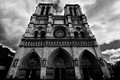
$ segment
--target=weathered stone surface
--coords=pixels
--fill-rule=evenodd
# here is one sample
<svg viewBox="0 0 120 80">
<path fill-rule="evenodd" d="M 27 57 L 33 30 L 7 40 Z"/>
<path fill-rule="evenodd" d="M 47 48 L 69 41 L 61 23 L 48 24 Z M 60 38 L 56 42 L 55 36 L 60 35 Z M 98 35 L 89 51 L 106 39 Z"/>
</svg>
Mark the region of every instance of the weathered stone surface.
<svg viewBox="0 0 120 80">
<path fill-rule="evenodd" d="M 95 80 L 101 79 L 103 75 L 109 78 L 110 76 L 108 69 L 106 64 L 102 58 L 101 52 L 99 47 L 94 36 L 90 30 L 86 17 L 82 12 L 79 5 L 66 4 L 65 8 L 65 14 L 63 15 L 55 15 L 51 12 L 55 12 L 53 10 L 53 4 L 44 4 L 40 3 L 37 7 L 35 12 L 31 17 L 30 22 L 26 31 L 22 38 L 12 64 L 9 71 L 7 76 L 9 79 L 12 75 L 12 78 L 21 78 L 26 79 L 30 78 L 43 79 L 81 79 L 90 80 L 91 77 Z M 16 65 L 13 67 L 14 63 Z"/>
</svg>

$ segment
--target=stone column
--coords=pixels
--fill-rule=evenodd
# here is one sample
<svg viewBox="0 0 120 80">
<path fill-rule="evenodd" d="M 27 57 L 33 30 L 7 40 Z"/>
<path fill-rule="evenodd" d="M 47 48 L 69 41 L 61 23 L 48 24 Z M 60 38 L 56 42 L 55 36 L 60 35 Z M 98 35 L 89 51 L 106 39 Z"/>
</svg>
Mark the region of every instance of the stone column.
<svg viewBox="0 0 120 80">
<path fill-rule="evenodd" d="M 43 15 L 46 15 L 47 7 L 46 5 L 43 13 Z"/>
<path fill-rule="evenodd" d="M 68 23 L 72 23 L 71 18 L 71 16 L 68 16 Z"/>
<path fill-rule="evenodd" d="M 41 69 L 41 73 L 40 76 L 41 74 L 40 79 L 46 79 L 46 59 L 43 59 L 42 62 Z"/>
<path fill-rule="evenodd" d="M 75 67 L 75 73 L 76 79 L 81 79 L 80 70 L 78 65 L 78 61 L 77 57 L 74 61 L 74 67 L 75 65 L 74 69 Z"/>
<path fill-rule="evenodd" d="M 39 79 L 46 79 L 46 67 L 41 67 L 41 77 L 40 75 L 41 78 Z"/>
<path fill-rule="evenodd" d="M 53 5 L 52 7 L 51 5 L 49 14 L 53 14 L 54 12 L 53 13 L 54 9 L 53 11 Z"/>
<path fill-rule="evenodd" d="M 82 15 L 81 14 L 78 6 L 76 10 L 78 11 L 76 11 L 78 16 Z"/>
<path fill-rule="evenodd" d="M 67 14 L 70 14 L 70 11 L 68 6 L 67 9 Z"/>
<path fill-rule="evenodd" d="M 85 24 L 85 28 L 86 27 L 90 37 L 94 37 L 94 36 L 91 31 L 88 24 Z"/>
<path fill-rule="evenodd" d="M 50 37 L 51 36 L 52 26 L 51 24 L 48 24 L 47 29 L 46 37 Z"/>
<path fill-rule="evenodd" d="M 111 76 L 107 65 L 105 61 L 101 58 L 99 58 L 99 60 L 100 66 L 104 76 L 108 78 L 111 78 Z"/>
<path fill-rule="evenodd" d="M 71 8 L 72 12 L 73 17 L 75 15 L 74 11 L 74 7 Z"/>
<path fill-rule="evenodd" d="M 41 9 L 41 6 L 38 6 L 36 9 L 35 14 L 40 15 L 41 11 L 42 7 Z"/>
<path fill-rule="evenodd" d="M 79 6 L 79 9 L 78 9 L 81 16 L 83 13 L 80 7 Z"/>
<path fill-rule="evenodd" d="M 49 37 L 50 37 L 52 29 L 53 20 L 52 15 L 49 15 L 47 28 L 47 32 L 46 36 Z"/>
<path fill-rule="evenodd" d="M 71 16 L 68 16 L 68 25 L 70 33 L 71 38 L 73 35 L 74 37 L 73 30 L 71 18 Z"/>
</svg>

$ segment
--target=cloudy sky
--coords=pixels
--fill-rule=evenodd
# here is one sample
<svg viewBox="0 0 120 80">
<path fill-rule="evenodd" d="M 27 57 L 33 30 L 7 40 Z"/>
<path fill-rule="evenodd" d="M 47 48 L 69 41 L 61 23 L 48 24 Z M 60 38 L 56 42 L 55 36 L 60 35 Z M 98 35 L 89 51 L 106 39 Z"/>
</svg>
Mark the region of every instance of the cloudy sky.
<svg viewBox="0 0 120 80">
<path fill-rule="evenodd" d="M 14 50 L 16 50 L 18 44 L 22 35 L 25 31 L 28 26 L 29 20 L 30 20 L 30 16 L 34 13 L 36 7 L 39 2 L 48 2 L 56 4 L 56 9 L 59 15 L 63 13 L 63 9 L 65 4 L 79 4 L 81 7 L 83 11 L 83 13 L 85 13 L 88 19 L 88 22 L 92 31 L 101 47 L 103 55 L 106 59 L 107 61 L 112 62 L 113 62 L 120 59 L 120 8 L 120 0 L 0 0 L 0 44 L 4 45 Z"/>
</svg>

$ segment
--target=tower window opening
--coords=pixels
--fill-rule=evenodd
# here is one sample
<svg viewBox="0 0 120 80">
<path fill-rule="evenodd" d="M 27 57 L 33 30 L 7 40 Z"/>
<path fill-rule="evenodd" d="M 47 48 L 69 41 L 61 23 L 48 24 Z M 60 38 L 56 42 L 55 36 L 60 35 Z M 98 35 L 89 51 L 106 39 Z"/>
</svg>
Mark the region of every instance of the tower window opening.
<svg viewBox="0 0 120 80">
<path fill-rule="evenodd" d="M 45 10 L 45 7 L 43 5 L 41 12 L 41 14 L 42 16 Z"/>
<path fill-rule="evenodd" d="M 74 13 L 76 17 L 77 15 L 77 11 L 76 10 L 78 9 L 74 8 Z"/>
<path fill-rule="evenodd" d="M 74 33 L 74 37 L 77 38 L 79 37 L 79 34 L 76 30 Z"/>
<path fill-rule="evenodd" d="M 46 34 L 46 32 L 45 31 L 41 31 L 40 34 L 41 34 L 41 38 L 45 38 Z"/>
<path fill-rule="evenodd" d="M 72 9 L 72 15 L 75 16 L 74 8 L 72 6 L 71 11 Z"/>
<path fill-rule="evenodd" d="M 34 38 L 37 38 L 38 36 L 38 31 L 35 31 L 34 34 Z"/>
<path fill-rule="evenodd" d="M 70 6 L 70 10 L 69 8 L 71 16 L 73 15 L 72 12 L 72 8 Z"/>
<path fill-rule="evenodd" d="M 46 14 L 47 16 L 49 13 L 50 7 L 47 7 Z"/>
<path fill-rule="evenodd" d="M 80 33 L 82 38 L 86 37 L 85 36 L 85 34 L 82 30 Z"/>
</svg>

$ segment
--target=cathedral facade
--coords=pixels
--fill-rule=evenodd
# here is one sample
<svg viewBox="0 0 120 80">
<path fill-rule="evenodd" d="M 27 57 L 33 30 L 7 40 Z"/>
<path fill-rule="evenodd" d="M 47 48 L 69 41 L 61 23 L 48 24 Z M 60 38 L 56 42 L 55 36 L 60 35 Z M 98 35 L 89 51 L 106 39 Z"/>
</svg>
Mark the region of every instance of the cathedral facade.
<svg viewBox="0 0 120 80">
<path fill-rule="evenodd" d="M 107 78 L 111 78 L 110 73 L 107 66 L 102 57 L 101 51 L 99 46 L 96 41 L 96 40 L 89 27 L 86 16 L 82 12 L 80 6 L 77 4 L 66 4 L 64 8 L 64 15 L 54 15 L 54 11 L 53 4 L 51 4 L 39 3 L 39 4 L 36 8 L 35 12 L 31 17 L 30 22 L 21 40 L 17 51 L 14 58 L 7 76 L 7 78 L 29 79 L 58 79 L 62 80 L 69 79 L 88 80 L 92 79 L 94 80 L 98 80 L 102 78 L 103 76 Z"/>
</svg>

